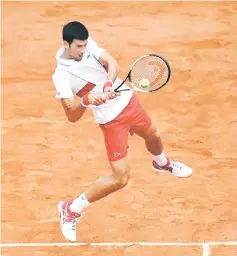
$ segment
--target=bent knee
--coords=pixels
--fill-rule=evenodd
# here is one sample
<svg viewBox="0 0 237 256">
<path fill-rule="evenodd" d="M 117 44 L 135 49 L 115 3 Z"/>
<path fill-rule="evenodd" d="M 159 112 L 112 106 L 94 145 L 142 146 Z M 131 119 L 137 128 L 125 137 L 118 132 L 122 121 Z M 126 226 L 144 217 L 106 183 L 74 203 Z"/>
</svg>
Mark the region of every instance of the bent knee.
<svg viewBox="0 0 237 256">
<path fill-rule="evenodd" d="M 144 133 L 142 137 L 147 140 L 153 140 L 155 138 L 159 138 L 160 136 L 160 132 L 155 126 L 151 126 L 151 127 L 147 129 Z"/>
<path fill-rule="evenodd" d="M 125 173 L 121 175 L 114 175 L 115 183 L 116 188 L 119 189 L 123 188 L 128 184 L 130 176 L 129 173 Z"/>
<path fill-rule="evenodd" d="M 119 189 L 125 187 L 128 183 L 130 177 L 130 173 L 128 163 L 127 157 L 126 157 L 122 159 L 111 163 L 112 170 L 112 174 L 114 178 L 114 182 L 117 189 Z"/>
</svg>

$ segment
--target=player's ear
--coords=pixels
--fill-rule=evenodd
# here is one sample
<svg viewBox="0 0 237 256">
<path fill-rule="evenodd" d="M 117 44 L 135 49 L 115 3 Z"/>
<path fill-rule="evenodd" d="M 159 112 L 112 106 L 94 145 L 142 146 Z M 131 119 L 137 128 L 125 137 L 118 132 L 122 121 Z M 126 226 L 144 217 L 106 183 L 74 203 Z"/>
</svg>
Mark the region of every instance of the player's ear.
<svg viewBox="0 0 237 256">
<path fill-rule="evenodd" d="M 64 46 L 65 48 L 69 48 L 70 45 L 69 44 L 67 41 L 63 41 Z"/>
</svg>

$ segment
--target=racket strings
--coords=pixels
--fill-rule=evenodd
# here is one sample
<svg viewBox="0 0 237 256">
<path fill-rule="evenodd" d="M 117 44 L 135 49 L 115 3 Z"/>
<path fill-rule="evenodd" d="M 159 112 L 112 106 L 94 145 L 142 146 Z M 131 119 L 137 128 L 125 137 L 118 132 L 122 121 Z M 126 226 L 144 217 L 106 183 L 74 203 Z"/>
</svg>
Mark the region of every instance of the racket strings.
<svg viewBox="0 0 237 256">
<path fill-rule="evenodd" d="M 139 89 L 145 91 L 153 91 L 158 89 L 163 86 L 166 82 L 169 76 L 169 70 L 166 63 L 160 58 L 156 56 L 148 55 L 150 56 L 145 56 L 137 61 L 133 67 L 130 76 L 132 84 Z"/>
</svg>

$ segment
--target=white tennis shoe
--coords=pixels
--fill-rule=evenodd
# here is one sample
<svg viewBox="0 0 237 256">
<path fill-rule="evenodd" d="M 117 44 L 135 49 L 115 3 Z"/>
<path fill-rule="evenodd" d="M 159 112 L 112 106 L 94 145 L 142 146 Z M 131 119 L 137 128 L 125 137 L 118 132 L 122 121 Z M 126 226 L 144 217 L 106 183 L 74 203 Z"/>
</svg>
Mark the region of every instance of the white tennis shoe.
<svg viewBox="0 0 237 256">
<path fill-rule="evenodd" d="M 158 172 L 169 172 L 173 175 L 177 177 L 184 178 L 184 177 L 188 177 L 192 175 L 192 168 L 191 168 L 184 164 L 179 162 L 175 162 L 168 160 L 167 164 L 164 166 L 159 166 L 156 161 L 153 160 L 152 165 L 152 169 Z"/>
<path fill-rule="evenodd" d="M 79 220 L 79 218 L 84 216 L 84 214 L 80 214 L 73 212 L 71 212 L 70 207 L 71 203 L 72 205 L 73 200 L 64 200 L 66 201 L 61 201 L 58 205 L 58 212 L 60 216 L 60 225 L 61 231 L 65 239 L 72 241 L 70 242 L 75 242 L 76 240 L 76 225 Z"/>
</svg>

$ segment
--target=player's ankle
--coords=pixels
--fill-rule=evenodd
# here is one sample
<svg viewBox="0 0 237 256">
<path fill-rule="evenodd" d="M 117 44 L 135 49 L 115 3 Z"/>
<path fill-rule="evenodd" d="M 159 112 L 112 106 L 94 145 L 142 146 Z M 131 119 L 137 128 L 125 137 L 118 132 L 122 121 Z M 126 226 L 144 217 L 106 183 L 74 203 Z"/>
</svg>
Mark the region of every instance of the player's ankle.
<svg viewBox="0 0 237 256">
<path fill-rule="evenodd" d="M 70 204 L 70 209 L 73 213 L 74 212 L 81 214 L 84 209 L 91 204 L 87 199 L 85 193 L 81 194 L 78 198 L 74 199 L 71 205 Z"/>
<path fill-rule="evenodd" d="M 160 154 L 153 157 L 155 158 L 153 158 L 156 163 L 160 166 L 165 166 L 168 162 L 168 160 L 163 152 Z"/>
</svg>

